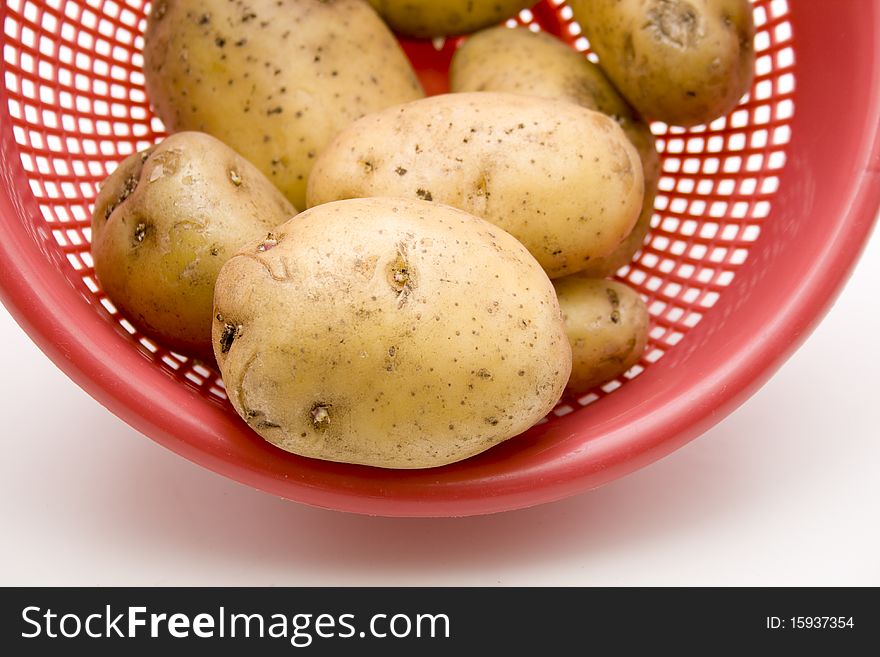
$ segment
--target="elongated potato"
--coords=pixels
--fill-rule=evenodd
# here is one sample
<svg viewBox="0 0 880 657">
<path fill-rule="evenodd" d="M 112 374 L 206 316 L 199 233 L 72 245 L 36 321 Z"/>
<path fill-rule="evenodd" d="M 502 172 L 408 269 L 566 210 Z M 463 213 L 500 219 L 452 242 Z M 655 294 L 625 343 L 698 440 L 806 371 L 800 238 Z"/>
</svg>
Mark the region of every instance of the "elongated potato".
<svg viewBox="0 0 880 657">
<path fill-rule="evenodd" d="M 580 23 L 604 70 L 617 88 L 643 116 L 677 125 L 690 126 L 711 121 L 730 112 L 750 87 L 754 73 L 754 27 L 750 2 L 746 0 L 569 0 L 575 19 Z"/>
<path fill-rule="evenodd" d="M 571 355 L 553 288 L 540 266 L 514 238 L 491 224 L 447 206 L 403 199 L 374 198 L 344 201 L 315 207 L 277 229 L 273 239 L 249 245 L 224 266 L 217 284 L 213 335 L 216 355 L 232 405 L 257 433 L 281 448 L 304 456 L 392 468 L 435 467 L 474 455 L 527 429 L 553 408 L 569 377 Z"/>
<path fill-rule="evenodd" d="M 155 111 L 171 131 L 200 130 L 220 138 L 260 168 L 297 207 L 304 207 L 306 179 L 318 153 L 339 130 L 362 115 L 424 95 L 409 63 L 387 27 L 364 0 L 250 0 L 246 3 L 221 1 L 206 3 L 195 0 L 156 0 L 146 28 L 144 51 L 146 86 Z"/>
<path fill-rule="evenodd" d="M 572 371 L 567 388 L 573 393 L 582 393 L 622 374 L 639 361 L 647 343 L 650 319 L 646 306 L 637 293 L 627 285 L 614 281 L 586 278 L 580 274 L 555 280 L 554 285 L 563 315 L 565 328 L 572 350 Z"/>
<path fill-rule="evenodd" d="M 626 102 L 596 65 L 558 39 L 543 32 L 536 33 L 524 28 L 494 27 L 474 34 L 458 49 L 453 57 L 450 74 L 450 87 L 452 92 L 496 91 L 517 93 L 567 100 L 611 116 L 618 122 L 639 153 L 645 182 L 645 194 L 642 211 L 632 231 L 610 255 L 592 259 L 582 272 L 599 279 L 608 276 L 629 262 L 642 245 L 650 226 L 659 173 L 659 159 L 651 129 Z"/>
<path fill-rule="evenodd" d="M 464 34 L 495 24 L 514 16 L 520 11 L 535 4 L 534 0 L 368 0 L 396 32 L 418 37 L 431 37 Z"/>
<path fill-rule="evenodd" d="M 155 147 L 125 159 L 102 186 L 93 211 L 91 246 L 96 275 L 108 297 L 147 333 L 169 346 L 207 360 L 213 360 L 211 336 L 214 284 L 223 263 L 245 243 L 263 237 L 277 225 L 288 220 L 297 211 L 260 171 L 223 143 L 206 134 L 185 131 L 171 136 Z"/>
<path fill-rule="evenodd" d="M 311 174 L 307 200 L 310 207 L 333 200 L 373 196 L 399 196 L 433 201 L 456 207 L 495 223 L 521 241 L 552 278 L 580 271 L 593 259 L 610 254 L 630 232 L 642 206 L 643 180 L 638 154 L 617 124 L 609 117 L 567 102 L 521 95 L 485 92 L 437 96 L 387 109 L 359 120 L 342 132 L 325 150 Z"/>
</svg>

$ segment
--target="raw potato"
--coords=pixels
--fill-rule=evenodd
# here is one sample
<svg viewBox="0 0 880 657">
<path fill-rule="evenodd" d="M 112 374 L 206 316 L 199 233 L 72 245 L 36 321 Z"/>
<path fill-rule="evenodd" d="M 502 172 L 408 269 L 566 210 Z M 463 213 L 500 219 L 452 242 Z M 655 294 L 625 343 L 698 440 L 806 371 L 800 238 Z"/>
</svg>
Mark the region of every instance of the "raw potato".
<svg viewBox="0 0 880 657">
<path fill-rule="evenodd" d="M 293 216 L 297 211 L 255 167 L 223 143 L 203 133 L 185 132 L 170 136 L 159 145 L 126 158 L 102 186 L 95 204 L 92 222 L 92 252 L 96 274 L 109 299 L 146 332 L 172 348 L 209 360 L 213 359 L 211 336 L 214 283 L 223 263 L 245 243 L 266 236 L 269 230 Z"/>
<path fill-rule="evenodd" d="M 217 283 L 213 334 L 216 355 L 232 405 L 256 432 L 280 448 L 305 456 L 391 468 L 433 467 L 464 459 L 526 430 L 553 408 L 568 380 L 571 354 L 552 285 L 531 255 L 512 237 L 491 224 L 452 208 L 420 201 L 380 198 L 343 201 L 310 209 L 278 229 L 273 240 L 249 245 L 224 266 Z"/>
<path fill-rule="evenodd" d="M 749 89 L 754 75 L 754 26 L 750 1 L 746 0 L 570 0 L 569 4 L 608 76 L 619 90 L 643 116 L 676 125 L 691 126 L 709 122 L 730 112 Z"/>
<path fill-rule="evenodd" d="M 202 2 L 195 0 L 156 0 L 146 28 L 144 51 L 146 85 L 153 107 L 170 131 L 200 130 L 218 137 L 259 167 L 297 207 L 304 207 L 306 179 L 318 153 L 337 132 L 361 115 L 424 96 L 410 65 L 390 31 L 364 0 L 265 0 Z"/>
<path fill-rule="evenodd" d="M 601 278 L 609 276 L 622 266 L 630 262 L 643 243 L 650 226 L 659 173 L 659 161 L 654 138 L 648 126 L 616 91 L 599 67 L 558 39 L 543 32 L 536 33 L 521 27 L 515 28 L 495 27 L 474 34 L 455 52 L 451 67 L 451 92 L 489 91 L 511 92 L 567 100 L 611 116 L 618 122 L 639 153 L 645 182 L 645 194 L 642 211 L 634 228 L 622 243 L 609 256 L 592 259 L 582 271 L 590 276 Z"/>
<path fill-rule="evenodd" d="M 562 312 L 566 331 L 572 350 L 572 371 L 567 390 L 579 395 L 622 374 L 639 361 L 647 343 L 650 319 L 646 306 L 637 293 L 627 285 L 614 281 L 591 279 L 578 275 L 553 281 Z"/>
<path fill-rule="evenodd" d="M 483 92 L 441 95 L 394 107 L 366 117 L 349 126 L 325 150 L 311 174 L 308 191 L 309 207 L 339 199 L 375 196 L 401 196 L 447 204 L 483 218 L 511 233 L 529 249 L 551 278 L 582 271 L 592 259 L 609 255 L 631 231 L 643 204 L 643 179 L 638 154 L 615 121 L 604 115 L 564 101 L 513 94 Z"/>
<path fill-rule="evenodd" d="M 368 0 L 396 32 L 418 37 L 431 37 L 464 34 L 495 24 L 515 16 L 519 11 L 535 4 L 534 0 Z"/>
</svg>

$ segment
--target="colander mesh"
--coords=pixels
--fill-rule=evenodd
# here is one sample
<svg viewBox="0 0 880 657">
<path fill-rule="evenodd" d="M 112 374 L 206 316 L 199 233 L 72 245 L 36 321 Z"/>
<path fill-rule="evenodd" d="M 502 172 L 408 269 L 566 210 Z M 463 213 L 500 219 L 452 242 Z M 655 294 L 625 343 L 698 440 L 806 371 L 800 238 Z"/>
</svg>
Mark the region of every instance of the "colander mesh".
<svg viewBox="0 0 880 657">
<path fill-rule="evenodd" d="M 141 55 L 148 2 L 103 0 L 8 0 L 0 10 L 3 26 L 2 77 L 8 99 L 9 124 L 0 129 L 13 131 L 25 175 L 41 212 L 21 228 L 32 233 L 46 257 L 56 264 L 72 287 L 128 340 L 158 367 L 213 402 L 228 406 L 222 382 L 214 369 L 170 350 L 144 336 L 115 307 L 98 287 L 89 250 L 91 209 L 99 184 L 124 157 L 149 146 L 166 135 L 160 121 L 152 115 L 144 86 Z M 578 398 L 564 398 L 546 421 L 591 403 L 634 378 L 678 346 L 713 307 L 742 266 L 770 213 L 791 132 L 795 83 L 789 0 L 752 0 L 756 27 L 756 76 L 753 86 L 733 113 L 708 125 L 685 129 L 653 123 L 663 167 L 651 230 L 645 246 L 632 264 L 618 272 L 618 277 L 640 291 L 653 318 L 649 344 L 642 361 L 620 377 Z M 545 0 L 535 11 L 523 10 L 516 21 L 535 30 L 549 28 L 590 58 L 589 46 L 563 0 Z M 559 19 L 543 26 L 538 18 L 553 12 Z"/>
</svg>

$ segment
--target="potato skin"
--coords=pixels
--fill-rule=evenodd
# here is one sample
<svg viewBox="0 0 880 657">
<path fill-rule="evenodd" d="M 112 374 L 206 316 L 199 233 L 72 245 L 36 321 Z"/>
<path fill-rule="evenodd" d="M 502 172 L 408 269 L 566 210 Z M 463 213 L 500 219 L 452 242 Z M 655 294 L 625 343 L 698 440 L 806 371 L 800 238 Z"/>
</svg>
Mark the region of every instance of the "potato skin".
<svg viewBox="0 0 880 657">
<path fill-rule="evenodd" d="M 643 116 L 676 125 L 691 126 L 709 122 L 730 112 L 750 87 L 754 74 L 754 26 L 750 1 L 746 0 L 571 0 L 569 4 L 609 78 L 620 91 Z"/>
<path fill-rule="evenodd" d="M 127 157 L 102 185 L 93 210 L 91 251 L 98 280 L 110 299 L 148 334 L 174 349 L 208 360 L 213 360 L 211 336 L 214 283 L 223 263 L 244 244 L 265 235 L 275 226 L 297 213 L 293 205 L 251 164 L 220 141 L 203 133 L 183 132 L 171 136 L 149 150 Z"/>
<path fill-rule="evenodd" d="M 572 373 L 567 387 L 570 392 L 580 394 L 622 374 L 639 361 L 647 343 L 650 321 L 649 313 L 643 301 L 633 289 L 623 283 L 575 275 L 555 280 L 554 285 L 562 312 L 566 333 L 572 349 Z"/>
<path fill-rule="evenodd" d="M 571 355 L 552 285 L 533 258 L 511 235 L 473 216 L 439 204 L 401 199 L 373 198 L 336 202 L 310 209 L 278 229 L 271 249 L 262 243 L 251 243 L 223 267 L 217 284 L 213 335 L 216 355 L 232 405 L 257 433 L 281 448 L 304 456 L 390 468 L 434 467 L 466 458 L 524 431 L 552 409 L 568 380 Z"/>
<path fill-rule="evenodd" d="M 170 131 L 197 130 L 211 133 L 241 153 L 265 173 L 297 207 L 304 207 L 306 179 L 318 153 L 341 128 L 360 116 L 394 104 L 419 98 L 424 95 L 412 68 L 390 31 L 364 0 L 258 0 L 203 3 L 196 0 L 157 0 L 147 22 L 144 50 L 146 87 L 156 112 Z"/>
<path fill-rule="evenodd" d="M 592 258 L 609 255 L 631 231 L 642 205 L 643 179 L 638 154 L 613 119 L 567 102 L 513 94 L 482 92 L 436 96 L 391 108 L 366 117 L 349 126 L 327 147 L 312 171 L 307 195 L 310 206 L 341 199 L 374 196 L 396 196 L 428 200 L 456 207 L 498 225 L 522 242 L 552 278 L 583 270 Z"/>
<path fill-rule="evenodd" d="M 542 32 L 535 33 L 523 27 L 509 28 L 501 26 L 484 30 L 473 34 L 454 54 L 450 72 L 450 87 L 452 92 L 495 91 L 518 93 L 566 100 L 610 116 L 617 121 L 639 153 L 643 170 L 645 193 L 642 210 L 634 228 L 619 246 L 608 256 L 591 259 L 582 272 L 593 277 L 602 278 L 613 275 L 617 269 L 631 261 L 634 254 L 641 248 L 650 226 L 660 169 L 659 158 L 650 128 L 616 90 L 599 67 L 555 37 Z"/>
<path fill-rule="evenodd" d="M 369 0 L 370 4 L 376 9 L 396 32 L 417 37 L 433 37 L 464 34 L 495 24 L 514 16 L 521 10 L 532 6 L 536 0 L 494 0 L 490 1 L 458 0 Z"/>
</svg>

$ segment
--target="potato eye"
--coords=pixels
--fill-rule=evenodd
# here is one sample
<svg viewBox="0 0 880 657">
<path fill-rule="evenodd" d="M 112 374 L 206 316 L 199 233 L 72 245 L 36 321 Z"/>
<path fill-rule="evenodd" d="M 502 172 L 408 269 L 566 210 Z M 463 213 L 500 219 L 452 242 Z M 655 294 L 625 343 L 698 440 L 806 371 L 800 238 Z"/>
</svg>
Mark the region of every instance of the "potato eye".
<svg viewBox="0 0 880 657">
<path fill-rule="evenodd" d="M 314 428 L 322 431 L 327 429 L 330 424 L 330 405 L 320 402 L 313 405 L 309 413 L 311 422 Z"/>
<path fill-rule="evenodd" d="M 136 225 L 135 230 L 133 236 L 135 242 L 139 244 L 143 242 L 147 232 L 147 224 L 141 222 Z"/>
<path fill-rule="evenodd" d="M 223 332 L 220 337 L 219 342 L 221 349 L 221 353 L 225 354 L 229 351 L 235 339 L 240 335 L 242 327 L 241 325 L 235 325 L 227 323 L 224 326 Z"/>
</svg>

